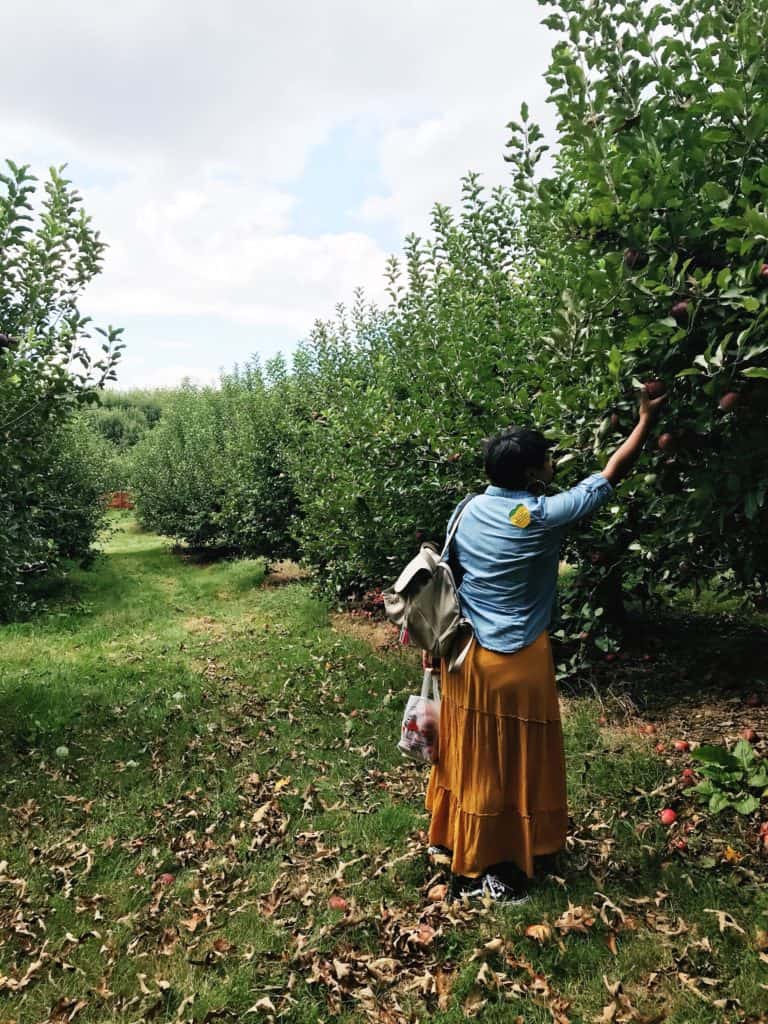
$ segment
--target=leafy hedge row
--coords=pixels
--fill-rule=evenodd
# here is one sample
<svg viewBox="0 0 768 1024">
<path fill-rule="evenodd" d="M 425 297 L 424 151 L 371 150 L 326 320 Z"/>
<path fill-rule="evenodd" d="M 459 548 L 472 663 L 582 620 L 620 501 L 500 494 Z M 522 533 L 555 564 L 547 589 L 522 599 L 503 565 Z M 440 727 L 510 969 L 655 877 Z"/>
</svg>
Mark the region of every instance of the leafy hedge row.
<svg viewBox="0 0 768 1024">
<path fill-rule="evenodd" d="M 7 173 L 0 174 L 0 621 L 17 614 L 35 604 L 30 583 L 41 573 L 55 573 L 64 560 L 86 556 L 102 522 L 105 448 L 75 420 L 107 379 L 113 378 L 119 346 L 119 331 L 102 332 L 100 357 L 95 358 L 88 343 L 88 322 L 78 314 L 78 297 L 89 280 L 98 272 L 104 247 L 80 206 L 80 198 L 58 171 L 51 170 L 37 216 L 32 213 L 37 183 L 26 168 L 7 162 Z"/>
<path fill-rule="evenodd" d="M 283 468 L 283 426 L 285 414 L 276 380 L 265 376 L 257 364 L 223 378 L 219 389 L 183 388 L 171 396 L 160 422 L 136 447 L 131 456 L 132 473 L 131 484 L 142 523 L 196 547 L 215 547 L 272 559 L 295 556 L 297 549 L 290 529 L 295 504 L 292 489 Z M 276 362 L 270 372 L 280 372 Z"/>
</svg>

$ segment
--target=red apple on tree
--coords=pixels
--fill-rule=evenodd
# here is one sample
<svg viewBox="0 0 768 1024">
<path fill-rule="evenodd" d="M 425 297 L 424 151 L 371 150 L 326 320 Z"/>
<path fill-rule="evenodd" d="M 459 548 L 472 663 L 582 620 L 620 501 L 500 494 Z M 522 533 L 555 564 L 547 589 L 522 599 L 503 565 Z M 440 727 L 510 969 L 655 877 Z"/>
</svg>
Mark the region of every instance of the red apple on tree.
<svg viewBox="0 0 768 1024">
<path fill-rule="evenodd" d="M 722 396 L 718 405 L 719 409 L 724 412 L 729 412 L 737 406 L 740 400 L 740 393 L 735 391 L 729 391 Z"/>
<path fill-rule="evenodd" d="M 759 275 L 762 280 L 768 281 L 768 263 L 763 263 L 759 271 Z"/>
<path fill-rule="evenodd" d="M 627 267 L 631 269 L 641 269 L 645 267 L 649 260 L 647 254 L 635 248 L 631 247 L 625 250 L 624 255 L 624 262 Z"/>
<path fill-rule="evenodd" d="M 690 304 L 688 300 L 679 300 L 673 304 L 670 310 L 670 315 L 680 322 L 688 318 Z"/>
<path fill-rule="evenodd" d="M 662 451 L 666 451 L 670 452 L 675 450 L 675 439 L 673 435 L 667 432 L 661 435 L 658 440 L 658 448 Z"/>
<path fill-rule="evenodd" d="M 666 387 L 663 381 L 658 379 L 654 379 L 649 381 L 645 382 L 644 387 L 650 399 L 654 400 L 654 399 L 659 398 L 666 393 Z"/>
</svg>

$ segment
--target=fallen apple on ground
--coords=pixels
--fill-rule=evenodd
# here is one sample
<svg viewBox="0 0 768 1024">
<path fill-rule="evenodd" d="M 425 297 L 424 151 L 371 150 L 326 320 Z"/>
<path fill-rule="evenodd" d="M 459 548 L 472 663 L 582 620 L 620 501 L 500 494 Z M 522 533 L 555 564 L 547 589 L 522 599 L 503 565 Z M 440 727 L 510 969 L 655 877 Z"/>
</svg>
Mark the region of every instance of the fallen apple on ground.
<svg viewBox="0 0 768 1024">
<path fill-rule="evenodd" d="M 677 819 L 677 814 L 672 808 L 665 808 L 660 813 L 660 819 L 662 824 L 666 826 L 672 825 Z"/>
<path fill-rule="evenodd" d="M 678 752 L 688 752 L 690 749 L 690 745 L 688 741 L 684 740 L 676 740 L 673 744 L 674 750 Z"/>
</svg>

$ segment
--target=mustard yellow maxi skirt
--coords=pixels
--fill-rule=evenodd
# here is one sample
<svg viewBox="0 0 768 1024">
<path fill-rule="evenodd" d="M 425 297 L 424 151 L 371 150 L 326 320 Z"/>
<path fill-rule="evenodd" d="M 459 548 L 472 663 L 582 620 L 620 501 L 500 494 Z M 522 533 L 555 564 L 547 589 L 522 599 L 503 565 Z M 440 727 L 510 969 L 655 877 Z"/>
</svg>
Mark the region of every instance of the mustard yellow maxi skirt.
<svg viewBox="0 0 768 1024">
<path fill-rule="evenodd" d="M 465 661 L 457 671 L 449 674 L 443 662 L 438 763 L 432 767 L 426 795 L 426 808 L 431 814 L 429 843 L 452 850 L 452 873 L 476 878 L 492 865 L 511 861 L 529 877 L 534 875 L 533 857 L 556 852 L 564 847 L 568 822 L 564 749 L 552 653 L 548 634 L 545 630 L 532 644 L 511 654 L 491 652 L 473 640 Z"/>
</svg>

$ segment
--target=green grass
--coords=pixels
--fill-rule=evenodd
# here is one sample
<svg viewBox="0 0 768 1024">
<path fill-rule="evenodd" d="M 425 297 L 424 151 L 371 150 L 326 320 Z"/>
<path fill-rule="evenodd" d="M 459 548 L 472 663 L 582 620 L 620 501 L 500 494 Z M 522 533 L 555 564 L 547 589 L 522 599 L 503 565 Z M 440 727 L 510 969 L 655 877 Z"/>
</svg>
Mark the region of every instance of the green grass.
<svg viewBox="0 0 768 1024">
<path fill-rule="evenodd" d="M 378 1004 L 395 1020 L 429 1017 L 451 1023 L 472 1012 L 482 1021 L 592 1021 L 612 1001 L 602 978 L 617 982 L 638 1012 L 681 1024 L 735 1020 L 768 1009 L 764 964 L 759 959 L 768 908 L 761 862 L 733 823 L 700 822 L 684 856 L 671 850 L 657 810 L 671 799 L 691 818 L 665 762 L 625 729 L 599 729 L 595 700 L 570 700 L 565 723 L 574 844 L 555 877 L 537 881 L 532 902 L 523 908 L 449 908 L 426 898 L 427 883 L 442 881 L 428 868 L 423 850 L 425 772 L 402 762 L 394 748 L 404 701 L 418 680 L 418 667 L 410 651 L 383 655 L 330 625 L 327 609 L 302 582 L 270 587 L 259 562 L 245 561 L 198 566 L 172 556 L 166 543 L 118 514 L 116 528 L 94 570 L 74 573 L 45 617 L 0 631 L 0 710 L 4 725 L 0 826 L 0 962 L 0 1021 L 78 1020 L 256 1020 L 269 1018 L 268 997 L 282 1021 L 360 1020 Z M 524 934 L 528 925 L 557 922 L 570 903 L 590 913 L 585 933 L 553 931 L 541 944 Z M 720 931 L 712 909 L 728 911 L 741 929 Z M 728 842 L 743 856 L 737 864 L 722 858 Z M 346 900 L 346 911 L 329 907 L 332 894 Z M 471 957 L 494 937 L 504 944 Z"/>
</svg>

